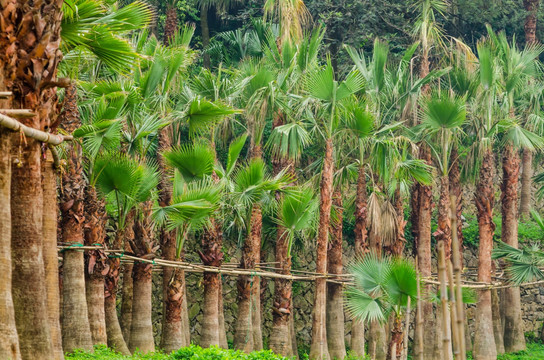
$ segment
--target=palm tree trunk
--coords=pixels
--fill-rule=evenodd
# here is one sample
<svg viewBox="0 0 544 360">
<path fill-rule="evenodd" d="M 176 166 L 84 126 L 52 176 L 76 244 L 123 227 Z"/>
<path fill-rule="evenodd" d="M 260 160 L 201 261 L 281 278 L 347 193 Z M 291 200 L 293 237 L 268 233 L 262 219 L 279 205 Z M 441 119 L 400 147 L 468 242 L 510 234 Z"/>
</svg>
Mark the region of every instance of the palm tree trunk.
<svg viewBox="0 0 544 360">
<path fill-rule="evenodd" d="M 393 313 L 393 324 L 391 332 L 391 339 L 389 343 L 387 355 L 387 359 L 398 359 L 401 355 L 403 348 L 404 331 L 403 330 L 402 318 Z"/>
<path fill-rule="evenodd" d="M 327 337 L 329 352 L 332 359 L 342 360 L 346 355 L 345 343 L 343 293 L 343 289 L 341 284 L 327 283 L 327 304 L 326 319 Z M 335 208 L 336 218 L 331 222 L 330 231 L 331 235 L 329 245 L 327 257 L 328 261 L 328 273 L 341 275 L 343 271 L 342 258 L 342 245 L 343 239 L 342 234 L 343 210 L 342 193 L 338 188 L 333 195 L 333 204 Z"/>
<path fill-rule="evenodd" d="M 369 325 L 368 338 L 368 354 L 372 360 L 386 360 L 387 354 L 387 334 L 386 329 L 387 325 L 380 324 L 376 321 L 372 321 Z M 382 257 L 382 241 L 377 231 L 371 231 L 369 237 L 369 246 L 371 251 L 379 257 Z"/>
<path fill-rule="evenodd" d="M 327 251 L 329 236 L 330 214 L 332 203 L 333 179 L 334 168 L 333 159 L 333 144 L 332 139 L 327 139 L 323 163 L 323 167 L 320 188 L 320 210 L 319 225 L 317 241 L 316 266 L 316 273 L 321 274 L 326 274 L 327 270 Z M 313 360 L 330 359 L 327 342 L 326 325 L 326 281 L 323 277 L 316 280 L 316 285 L 314 307 L 312 315 L 312 339 L 309 358 Z"/>
<path fill-rule="evenodd" d="M 492 307 L 493 331 L 496 346 L 497 354 L 504 354 L 505 350 L 503 337 L 504 331 L 501 319 L 500 310 L 500 306 L 501 306 L 497 289 L 491 289 Z"/>
<path fill-rule="evenodd" d="M 169 1 L 167 7 L 165 24 L 164 29 L 164 40 L 163 42 L 165 46 L 170 45 L 172 39 L 176 34 L 178 30 L 178 15 L 176 6 L 176 2 Z"/>
<path fill-rule="evenodd" d="M 362 163 L 359 168 L 357 184 L 355 210 L 355 238 L 354 245 L 356 257 L 362 258 L 367 251 L 368 253 L 367 232 L 367 200 L 366 177 L 364 166 Z M 365 357 L 365 326 L 363 322 L 356 319 L 352 319 L 351 338 L 351 350 L 355 356 L 361 357 Z"/>
<path fill-rule="evenodd" d="M 517 212 L 518 192 L 518 184 L 520 164 L 518 152 L 514 150 L 513 145 L 507 145 L 504 150 L 503 159 L 503 178 L 501 198 L 502 206 L 502 229 L 501 240 L 507 244 L 516 248 L 518 247 L 518 216 Z M 505 320 L 503 324 L 504 330 L 504 347 L 507 352 L 517 352 L 525 349 L 525 340 L 521 310 L 520 287 L 512 287 L 504 289 L 504 300 L 501 305 L 504 307 Z"/>
<path fill-rule="evenodd" d="M 255 346 L 255 340 L 252 316 L 253 306 L 252 304 L 255 291 L 254 286 L 255 276 L 240 276 L 237 283 L 238 293 L 238 317 L 236 323 L 234 338 L 234 348 L 248 352 L 254 351 Z M 242 256 L 240 264 L 240 268 L 245 269 L 254 269 L 260 258 L 260 247 L 261 241 L 260 234 L 253 229 L 251 229 L 245 242 L 242 251 Z M 261 217 L 261 211 L 259 206 L 255 205 L 252 210 L 251 219 Z M 253 220 L 249 223 L 253 224 L 257 220 Z"/>
<path fill-rule="evenodd" d="M 431 276 L 431 220 L 432 198 L 432 187 L 421 185 L 418 188 L 418 199 L 417 204 L 418 208 L 412 208 L 412 211 L 417 211 L 417 249 L 418 269 L 422 277 L 427 277 Z M 422 301 L 421 308 L 423 319 L 422 327 L 423 325 L 423 339 L 416 338 L 416 347 L 418 342 L 423 342 L 423 358 L 426 360 L 433 360 L 435 356 L 435 350 L 437 339 L 437 324 L 434 317 L 433 304 L 428 301 Z M 422 143 L 420 158 L 431 165 L 431 156 L 429 148 Z M 426 285 L 425 292 L 429 293 L 432 290 L 430 285 Z M 416 334 L 420 333 L 416 328 Z"/>
<path fill-rule="evenodd" d="M 92 250 L 86 252 L 86 292 L 89 320 L 93 344 L 107 344 L 107 338 L 105 314 L 104 301 L 104 276 L 107 271 L 107 256 L 103 250 Z M 107 219 L 105 211 L 105 204 L 103 200 L 99 199 L 95 188 L 88 186 L 86 187 L 85 208 L 85 224 L 84 228 L 85 244 L 89 246 L 96 245 L 104 245 L 106 236 L 105 229 Z"/>
<path fill-rule="evenodd" d="M 152 315 L 152 264 L 135 261 L 133 271 L 133 299 L 132 316 L 129 346 L 129 350 L 134 353 L 137 349 L 143 353 L 153 352 L 155 350 L 153 334 Z M 134 224 L 134 240 L 131 244 L 132 249 L 137 257 L 148 259 L 154 259 L 155 244 L 153 240 L 154 235 L 153 226 L 151 218 L 152 206 L 152 202 L 148 201 L 142 205 L 141 214 Z"/>
<path fill-rule="evenodd" d="M 116 308 L 116 300 L 120 271 L 120 258 L 108 258 L 109 271 L 105 278 L 105 304 L 106 326 L 108 346 L 124 355 L 131 355 L 129 351 L 120 326 Z M 125 221 L 125 229 L 119 229 L 115 235 L 112 245 L 112 249 L 122 249 L 126 233 L 132 234 L 133 217 L 133 213 L 129 212 Z M 131 275 L 124 274 L 124 278 Z"/>
<path fill-rule="evenodd" d="M 53 352 L 46 302 L 46 282 L 43 255 L 43 205 L 40 162 L 41 152 L 41 144 L 31 139 L 25 139 L 17 133 L 12 140 L 13 154 L 19 154 L 17 163 L 12 167 L 10 204 L 11 208 L 11 222 L 12 296 L 15 313 L 15 319 L 19 340 L 19 347 L 22 359 L 49 358 Z M 37 115 L 31 118 L 20 120 L 23 124 L 42 131 L 57 119 L 56 87 L 45 87 L 56 79 L 56 68 L 61 56 L 58 46 L 63 2 L 59 0 L 47 0 L 38 5 L 29 6 L 27 1 L 9 1 L 2 2 L 2 33 L 0 37 L 1 56 L 4 79 L 7 79 L 6 89 L 13 92 L 12 107 L 16 109 L 29 109 Z"/>
<path fill-rule="evenodd" d="M 88 317 L 88 312 L 85 288 L 85 278 L 84 255 L 82 251 L 68 250 L 63 252 L 64 281 L 63 286 L 63 315 L 62 334 L 64 351 L 71 352 L 77 349 L 83 349 L 89 351 L 93 350 L 93 345 Z M 84 245 L 84 231 L 83 227 L 84 215 L 85 191 L 86 184 L 83 176 L 82 153 L 81 146 L 76 142 L 67 145 L 66 151 L 67 157 L 67 162 L 65 170 L 62 174 L 62 190 L 60 195 L 61 223 L 61 229 L 62 243 L 70 245 Z M 63 106 L 62 122 L 61 126 L 67 133 L 71 133 L 81 125 L 77 103 L 77 88 L 73 82 L 66 90 Z"/>
<path fill-rule="evenodd" d="M 128 344 L 130 337 L 131 324 L 132 320 L 133 298 L 133 269 L 134 265 L 131 263 L 128 263 L 121 265 L 122 278 L 121 299 L 121 306 L 120 310 L 119 323 L 124 341 Z"/>
<path fill-rule="evenodd" d="M 395 192 L 395 202 L 394 206 L 397 217 L 397 238 L 396 242 L 392 245 L 392 254 L 395 256 L 401 257 L 403 253 L 406 241 L 405 236 L 405 227 L 407 223 L 404 217 L 404 202 L 399 188 Z"/>
<path fill-rule="evenodd" d="M 58 209 L 57 202 L 57 178 L 54 167 L 51 153 L 48 150 L 46 160 L 42 162 L 42 182 L 44 209 L 43 214 L 43 236 L 44 240 L 43 251 L 47 293 L 47 303 L 49 323 L 53 349 L 53 359 L 58 360 L 64 359 L 60 321 L 59 266 L 57 244 Z"/>
<path fill-rule="evenodd" d="M 263 349 L 262 334 L 261 306 L 260 302 L 261 298 L 261 287 L 260 289 L 261 280 L 258 276 L 253 279 L 251 291 L 251 311 L 252 331 L 254 340 L 253 343 L 253 350 L 258 351 Z M 251 219 L 251 236 L 256 239 L 251 242 L 256 245 L 256 249 L 257 253 L 255 254 L 256 264 L 260 261 L 261 255 L 262 223 L 262 214 L 260 204 L 255 204 Z"/>
<path fill-rule="evenodd" d="M 221 339 L 220 316 L 222 308 L 222 304 L 219 299 L 222 297 L 220 284 L 221 280 L 220 275 L 216 273 L 204 273 L 203 281 L 204 293 L 204 302 L 202 326 L 200 344 L 202 347 L 221 346 Z M 212 219 L 210 228 L 204 232 L 202 240 L 202 252 L 200 252 L 200 257 L 205 265 L 210 266 L 220 267 L 223 259 L 222 244 L 223 241 L 221 227 L 216 219 Z"/>
<path fill-rule="evenodd" d="M 223 276 L 219 275 L 218 288 L 218 303 L 219 325 L 219 347 L 225 349 L 229 348 L 226 335 L 226 331 L 224 313 L 222 283 L 222 277 Z"/>
<path fill-rule="evenodd" d="M 522 162 L 523 168 L 521 184 L 520 214 L 521 218 L 527 218 L 531 209 L 532 191 L 533 159 L 533 154 L 529 149 L 524 149 L 523 152 Z M 531 45 L 537 42 L 536 34 L 537 18 L 540 2 L 540 0 L 524 0 L 523 4 L 527 13 L 526 16 L 524 26 L 526 45 Z"/>
<path fill-rule="evenodd" d="M 200 21 L 201 24 L 202 42 L 203 49 L 206 50 L 209 45 L 210 39 L 209 27 L 208 20 L 208 6 L 204 5 L 205 6 L 201 6 Z M 203 55 L 203 66 L 208 69 L 210 68 L 210 56 L 206 51 Z"/>
<path fill-rule="evenodd" d="M 3 274 L 3 281 L 0 282 L 0 357 L 17 360 L 21 359 L 17 332 L 12 294 L 12 272 L 11 249 L 11 209 L 10 205 L 11 189 L 11 132 L 3 127 L 0 127 L 0 204 L 3 204 L 0 208 L 0 273 Z M 4 67 L 0 67 L 0 88 L 5 91 Z M 10 108 L 11 104 L 9 100 L 0 100 L 0 106 L 3 108 Z M 6 9 L 4 15 L 8 15 Z M 58 267 L 58 260 L 55 265 Z"/>
<path fill-rule="evenodd" d="M 485 154 L 481 165 L 479 181 L 476 188 L 475 201 L 479 226 L 479 238 L 480 236 L 478 267 L 478 281 L 489 283 L 491 282 L 491 256 L 495 226 L 493 222 L 493 212 L 494 194 L 493 181 L 495 173 L 494 162 L 494 155 L 491 150 L 487 150 Z M 473 351 L 475 359 L 487 360 L 496 359 L 497 353 L 493 333 L 493 329 L 491 295 L 491 289 L 479 290 L 475 321 L 474 351 Z"/>
</svg>

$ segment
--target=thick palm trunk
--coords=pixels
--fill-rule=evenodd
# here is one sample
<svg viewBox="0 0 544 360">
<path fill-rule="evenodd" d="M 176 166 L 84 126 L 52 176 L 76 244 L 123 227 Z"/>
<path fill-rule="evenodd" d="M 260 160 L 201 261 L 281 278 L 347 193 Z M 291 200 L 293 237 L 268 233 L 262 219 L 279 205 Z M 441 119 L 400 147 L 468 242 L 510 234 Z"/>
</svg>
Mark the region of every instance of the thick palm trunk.
<svg viewBox="0 0 544 360">
<path fill-rule="evenodd" d="M 276 353 L 288 357 L 293 356 L 289 327 L 292 316 L 292 282 L 286 279 L 275 278 L 274 283 L 274 301 L 272 310 L 273 312 L 273 322 L 269 342 L 270 349 Z M 284 275 L 291 275 L 291 258 L 288 254 L 288 247 L 289 237 L 284 228 L 278 225 L 276 239 L 276 249 L 275 260 L 280 273 Z"/>
<path fill-rule="evenodd" d="M 178 30 L 178 15 L 176 6 L 176 2 L 172 3 L 169 2 L 167 6 L 166 17 L 164 29 L 164 39 L 163 43 L 167 46 L 170 45 L 172 39 L 176 34 Z"/>
<path fill-rule="evenodd" d="M 387 359 L 398 359 L 401 355 L 403 347 L 404 332 L 403 329 L 402 318 L 393 314 L 392 328 L 391 333 L 391 338 L 388 346 L 387 355 Z"/>
<path fill-rule="evenodd" d="M 528 217 L 531 208 L 532 194 L 533 154 L 530 150 L 526 149 L 523 152 L 522 162 L 523 168 L 521 183 L 520 216 L 524 219 Z M 537 42 L 536 33 L 538 10 L 539 10 L 540 0 L 524 0 L 523 4 L 527 13 L 526 15 L 524 27 L 526 44 L 531 45 Z"/>
<path fill-rule="evenodd" d="M 501 237 L 503 242 L 516 248 L 518 247 L 518 216 L 517 212 L 518 192 L 518 183 L 520 164 L 518 153 L 511 145 L 507 145 L 504 150 L 503 159 L 503 178 L 501 199 L 502 205 L 502 232 Z M 512 287 L 504 289 L 504 300 L 501 305 L 504 307 L 504 347 L 507 352 L 517 352 L 525 349 L 525 340 L 521 310 L 520 287 Z"/>
<path fill-rule="evenodd" d="M 119 320 L 119 326 L 120 326 L 123 338 L 126 344 L 128 344 L 130 337 L 130 333 L 132 320 L 133 298 L 133 269 L 134 265 L 131 263 L 126 263 L 121 266 L 122 277 L 121 300 L 121 304 Z"/>
<path fill-rule="evenodd" d="M 93 344 L 107 344 L 107 339 L 104 300 L 104 277 L 107 272 L 107 256 L 103 250 L 92 250 L 86 252 L 86 294 L 90 327 Z M 85 224 L 84 228 L 85 244 L 89 246 L 98 245 L 104 245 L 106 236 L 105 227 L 107 219 L 105 211 L 105 204 L 103 200 L 99 199 L 95 188 L 88 186 L 86 188 L 85 201 Z"/>
<path fill-rule="evenodd" d="M 210 39 L 209 27 L 208 20 L 208 6 L 204 5 L 205 6 L 201 6 L 200 21 L 201 24 L 202 42 L 203 49 L 206 50 L 209 45 Z M 203 56 L 203 66 L 208 69 L 210 68 L 210 56 L 206 51 Z"/>
<path fill-rule="evenodd" d="M 84 256 L 83 252 L 75 250 L 68 250 L 63 252 L 64 281 L 63 286 L 63 313 L 62 334 L 64 351 L 71 352 L 77 349 L 92 350 L 93 345 L 88 317 L 88 312 L 85 288 L 85 277 Z M 86 184 L 83 176 L 82 153 L 81 146 L 77 143 L 73 143 L 66 146 L 67 162 L 66 167 L 62 174 L 62 189 L 60 197 L 61 221 L 61 234 L 63 243 L 69 245 L 84 245 L 84 231 L 83 227 L 84 215 L 85 191 Z M 77 103 L 77 87 L 72 83 L 66 90 L 63 106 L 62 127 L 66 132 L 71 133 L 81 125 Z"/>
<path fill-rule="evenodd" d="M 53 349 L 52 360 L 64 359 L 62 344 L 62 336 L 60 324 L 59 266 L 57 246 L 58 222 L 57 189 L 57 178 L 54 167 L 51 153 L 48 150 L 46 160 L 42 162 L 42 182 L 44 207 L 43 216 L 43 235 L 44 239 L 43 250 L 45 275 L 46 279 L 48 316 Z"/>
<path fill-rule="evenodd" d="M 344 319 L 343 290 L 341 284 L 331 283 L 327 283 L 327 300 L 326 319 L 327 337 L 329 352 L 331 358 L 341 360 L 346 356 L 344 329 Z M 343 270 L 342 259 L 342 240 L 343 204 L 341 191 L 337 188 L 333 196 L 334 211 L 336 215 L 335 219 L 331 221 L 330 232 L 331 235 L 329 245 L 327 257 L 328 263 L 328 274 L 342 274 Z"/>
<path fill-rule="evenodd" d="M 418 223 L 417 228 L 417 249 L 418 269 L 422 277 L 427 277 L 431 276 L 431 221 L 432 199 L 432 187 L 420 185 L 418 188 L 418 197 L 417 206 L 419 207 L 411 211 L 418 211 L 417 219 Z M 423 339 L 416 338 L 416 348 L 419 341 L 423 342 L 423 358 L 426 360 L 433 360 L 436 355 L 435 350 L 438 336 L 436 323 L 432 303 L 428 301 L 422 301 L 421 307 L 423 320 Z M 430 151 L 426 145 L 421 145 L 421 158 L 431 165 L 431 156 Z M 427 285 L 425 290 L 428 294 L 432 289 L 431 285 Z M 417 328 L 415 333 L 418 334 Z"/>
<path fill-rule="evenodd" d="M 253 341 L 253 350 L 258 351 L 263 349 L 262 334 L 261 298 L 261 280 L 258 276 L 253 278 L 253 282 L 251 290 L 251 311 L 252 331 L 254 340 Z M 251 223 L 251 236 L 255 238 L 251 243 L 255 244 L 257 253 L 255 254 L 256 262 L 260 261 L 261 255 L 262 223 L 262 214 L 260 204 L 255 204 L 254 211 L 252 212 Z"/>
<path fill-rule="evenodd" d="M 503 336 L 504 330 L 501 318 L 500 309 L 501 303 L 500 305 L 499 297 L 497 289 L 491 289 L 492 307 L 493 329 L 494 338 L 496 346 L 497 354 L 505 354 L 504 340 Z"/>
<path fill-rule="evenodd" d="M 317 241 L 316 264 L 316 273 L 321 274 L 326 274 L 327 270 L 327 251 L 329 236 L 330 214 L 332 203 L 333 179 L 334 168 L 333 167 L 333 146 L 332 139 L 327 139 L 326 143 L 320 187 L 320 208 L 319 225 Z M 310 351 L 310 359 L 315 360 L 330 359 L 328 348 L 326 329 L 326 279 L 320 277 L 316 282 L 314 308 L 312 314 L 312 339 Z"/>
<path fill-rule="evenodd" d="M 120 258 L 108 258 L 109 271 L 105 278 L 105 305 L 106 327 L 108 346 L 125 355 L 130 355 L 129 351 L 120 326 L 116 308 L 116 301 L 120 271 Z M 131 211 L 125 221 L 125 229 L 118 230 L 112 244 L 112 249 L 123 249 L 124 238 L 129 233 L 128 237 L 132 234 L 133 216 Z"/>
<path fill-rule="evenodd" d="M 493 213 L 494 193 L 493 180 L 495 172 L 494 163 L 494 156 L 491 150 L 486 150 L 480 170 L 480 175 L 475 196 L 475 202 L 477 209 L 480 242 L 479 247 L 478 270 L 478 281 L 489 283 L 491 282 L 491 255 L 493 244 L 493 236 L 495 228 L 493 221 Z M 493 328 L 491 300 L 491 290 L 487 289 L 479 291 L 475 322 L 474 351 L 474 359 L 480 360 L 496 359 L 497 353 L 493 333 Z"/>
<path fill-rule="evenodd" d="M 221 291 L 222 288 L 220 275 L 216 273 L 204 273 L 203 277 L 204 297 L 202 328 L 200 344 L 202 347 L 221 346 L 221 339 L 220 316 L 222 312 Z M 222 244 L 223 241 L 221 228 L 216 219 L 212 219 L 211 226 L 204 232 L 202 240 L 202 250 L 200 257 L 205 265 L 210 266 L 220 267 L 223 259 Z"/>
<path fill-rule="evenodd" d="M 133 353 L 138 350 L 143 353 L 153 352 L 155 350 L 153 334 L 152 315 L 152 274 L 153 264 L 135 261 L 133 271 L 133 302 L 129 349 Z M 144 203 L 141 215 L 135 222 L 134 227 L 134 240 L 131 244 L 132 249 L 137 257 L 148 259 L 153 259 L 155 256 L 156 247 L 153 239 L 154 235 L 151 217 L 152 203 L 149 201 Z"/>
<path fill-rule="evenodd" d="M 19 346 L 22 359 L 49 359 L 53 351 L 46 304 L 46 283 L 43 256 L 43 205 L 40 162 L 42 144 L 17 134 L 13 137 L 12 154 L 20 154 L 17 158 L 19 162 L 12 167 L 10 204 L 11 208 L 11 237 L 12 295 L 15 312 L 15 319 L 19 340 Z M 23 124 L 42 131 L 57 119 L 56 90 L 52 83 L 56 78 L 56 68 L 61 56 L 59 48 L 62 0 L 45 0 L 30 7 L 28 1 L 3 1 L 1 16 L 0 54 L 6 88 L 13 92 L 12 107 L 16 109 L 29 109 L 37 115 L 31 118 L 21 120 Z"/>
<path fill-rule="evenodd" d="M 0 205 L 0 243 L 0 269 L 3 279 L 0 283 L 0 358 L 19 360 L 21 356 L 19 348 L 19 343 L 15 319 L 15 315 L 11 289 L 12 287 L 11 234 L 11 209 L 10 205 L 11 189 L 11 133 L 6 129 L 0 126 Z M 3 84 L 3 75 L 1 78 Z"/>
<path fill-rule="evenodd" d="M 255 291 L 254 287 L 255 276 L 240 276 L 237 283 L 238 293 L 238 317 L 236 322 L 234 338 L 234 348 L 249 352 L 253 351 L 255 346 L 255 339 L 253 326 L 252 313 L 253 306 L 252 303 Z M 245 242 L 242 251 L 242 256 L 240 264 L 240 268 L 245 269 L 254 269 L 260 258 L 260 234 L 251 229 L 250 233 Z M 252 211 L 251 218 L 257 217 L 261 216 L 261 211 L 258 206 L 254 206 Z"/>
<path fill-rule="evenodd" d="M 368 252 L 367 233 L 367 200 L 366 177 L 364 166 L 361 164 L 359 168 L 357 184 L 357 188 L 355 208 L 355 238 L 354 245 L 356 257 L 361 258 Z M 355 356 L 364 357 L 365 353 L 365 326 L 363 322 L 355 319 L 352 320 L 351 337 L 351 350 Z"/>
<path fill-rule="evenodd" d="M 226 335 L 226 331 L 224 313 L 222 283 L 222 277 L 223 276 L 219 275 L 218 290 L 218 302 L 219 324 L 219 347 L 225 349 L 229 348 Z"/>
<path fill-rule="evenodd" d="M 395 201 L 394 206 L 397 217 L 397 238 L 395 242 L 391 248 L 391 253 L 395 256 L 402 257 L 406 241 L 405 236 L 405 227 L 407 223 L 404 217 L 404 201 L 399 189 L 395 190 Z"/>
</svg>

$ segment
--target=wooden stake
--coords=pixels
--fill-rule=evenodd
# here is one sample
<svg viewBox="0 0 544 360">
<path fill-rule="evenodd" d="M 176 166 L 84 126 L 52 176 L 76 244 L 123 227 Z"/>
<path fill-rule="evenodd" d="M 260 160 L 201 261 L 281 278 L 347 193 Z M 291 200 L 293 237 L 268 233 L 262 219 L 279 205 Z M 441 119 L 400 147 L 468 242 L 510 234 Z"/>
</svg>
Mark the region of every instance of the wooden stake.
<svg viewBox="0 0 544 360">
<path fill-rule="evenodd" d="M 16 118 L 30 118 L 35 116 L 37 115 L 30 110 L 26 109 L 0 109 L 0 113 L 1 113 L 8 116 Z"/>
<path fill-rule="evenodd" d="M 465 326 L 464 328 L 464 311 L 462 291 L 461 276 L 460 248 L 457 230 L 458 229 L 457 224 L 456 208 L 457 200 L 455 196 L 450 196 L 450 202 L 451 206 L 450 213 L 452 233 L 452 248 L 453 270 L 455 278 L 455 286 L 457 313 L 457 325 L 459 341 L 459 360 L 466 360 Z"/>
<path fill-rule="evenodd" d="M 69 141 L 73 140 L 73 136 L 67 136 L 51 134 L 46 132 L 29 127 L 10 117 L 2 114 L 0 114 L 0 125 L 14 131 L 20 131 L 26 136 L 35 140 L 49 144 L 54 145 L 58 145 L 65 141 Z"/>
<path fill-rule="evenodd" d="M 449 352 L 451 348 L 451 340 L 449 335 L 448 326 L 449 321 L 448 312 L 447 286 L 446 279 L 446 273 L 445 254 L 444 243 L 442 240 L 438 242 L 438 252 L 439 256 L 438 267 L 438 274 L 440 282 L 440 296 L 442 308 L 442 340 L 443 352 L 445 358 Z"/>
</svg>

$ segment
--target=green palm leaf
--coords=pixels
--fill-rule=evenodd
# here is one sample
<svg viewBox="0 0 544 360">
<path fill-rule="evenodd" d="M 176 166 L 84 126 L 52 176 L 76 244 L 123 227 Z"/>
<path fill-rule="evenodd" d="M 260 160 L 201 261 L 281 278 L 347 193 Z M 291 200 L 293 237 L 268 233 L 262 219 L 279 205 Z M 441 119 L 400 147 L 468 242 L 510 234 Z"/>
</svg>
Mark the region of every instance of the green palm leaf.
<svg viewBox="0 0 544 360">
<path fill-rule="evenodd" d="M 182 176 L 185 182 L 189 183 L 195 181 L 200 180 L 212 174 L 215 160 L 215 155 L 208 145 L 201 143 L 195 143 L 197 144 L 184 145 L 163 153 L 163 155 L 169 165 L 177 170 Z"/>
</svg>

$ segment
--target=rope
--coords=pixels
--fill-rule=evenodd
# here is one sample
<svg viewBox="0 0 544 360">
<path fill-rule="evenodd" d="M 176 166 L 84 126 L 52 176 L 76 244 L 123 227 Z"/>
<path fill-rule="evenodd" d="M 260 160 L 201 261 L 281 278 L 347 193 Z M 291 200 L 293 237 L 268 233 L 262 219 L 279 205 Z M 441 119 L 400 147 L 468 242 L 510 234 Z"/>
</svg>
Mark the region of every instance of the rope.
<svg viewBox="0 0 544 360">
<path fill-rule="evenodd" d="M 264 271 L 256 269 L 251 269 L 233 268 L 236 264 L 223 264 L 229 267 L 217 267 L 179 261 L 166 260 L 158 258 L 150 260 L 127 254 L 121 250 L 116 250 L 106 249 L 103 245 L 87 246 L 80 243 L 73 243 L 73 244 L 57 246 L 59 253 L 69 250 L 83 251 L 100 249 L 107 253 L 109 258 L 122 258 L 122 263 L 129 263 L 138 261 L 144 263 L 148 263 L 160 267 L 165 267 L 178 268 L 190 273 L 199 273 L 210 272 L 219 274 L 223 279 L 223 275 L 236 276 L 250 276 L 250 287 L 253 287 L 253 279 L 255 276 L 269 278 L 280 278 L 295 281 L 304 281 L 309 282 L 324 278 L 326 282 L 338 284 L 345 286 L 354 286 L 352 274 L 332 274 L 328 273 L 322 274 L 299 270 L 292 269 L 293 272 L 305 273 L 298 275 L 286 275 L 271 271 Z M 517 285 L 510 283 L 506 281 L 500 282 L 486 283 L 467 280 L 463 280 L 462 287 L 479 290 L 494 289 L 503 289 L 507 288 L 531 286 L 544 284 L 544 280 L 530 282 Z M 432 277 L 422 277 L 421 282 L 432 285 L 440 285 L 439 281 Z M 283 270 L 278 268 L 272 268 L 275 270 Z"/>
</svg>

